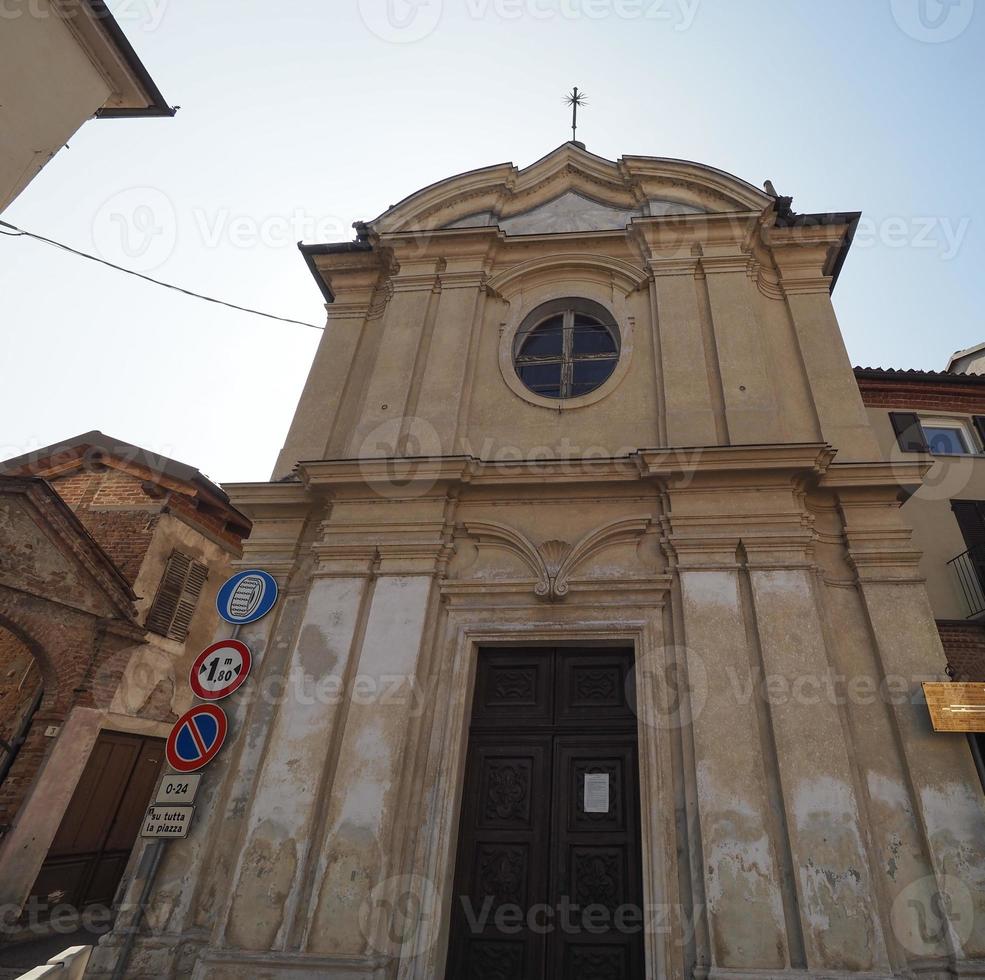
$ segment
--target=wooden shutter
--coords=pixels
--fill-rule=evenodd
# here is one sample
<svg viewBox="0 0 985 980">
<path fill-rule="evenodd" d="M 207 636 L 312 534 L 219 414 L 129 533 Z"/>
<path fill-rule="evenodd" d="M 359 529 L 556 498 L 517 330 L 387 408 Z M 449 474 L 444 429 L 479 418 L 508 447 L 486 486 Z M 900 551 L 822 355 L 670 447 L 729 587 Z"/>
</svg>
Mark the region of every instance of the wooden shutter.
<svg viewBox="0 0 985 980">
<path fill-rule="evenodd" d="M 985 416 L 977 415 L 972 417 L 972 421 L 979 437 L 982 447 L 985 448 Z"/>
<path fill-rule="evenodd" d="M 207 576 L 207 567 L 175 549 L 168 560 L 157 594 L 146 619 L 147 628 L 157 633 L 179 641 L 184 641 L 190 627 L 192 617 Z"/>
<path fill-rule="evenodd" d="M 929 453 L 930 449 L 921 425 L 918 415 L 914 413 L 890 412 L 889 416 L 901 450 L 905 452 L 916 452 Z"/>
<path fill-rule="evenodd" d="M 951 500 L 951 507 L 957 521 L 968 550 L 985 546 L 985 502 L 979 501 L 967 501 Z"/>
</svg>

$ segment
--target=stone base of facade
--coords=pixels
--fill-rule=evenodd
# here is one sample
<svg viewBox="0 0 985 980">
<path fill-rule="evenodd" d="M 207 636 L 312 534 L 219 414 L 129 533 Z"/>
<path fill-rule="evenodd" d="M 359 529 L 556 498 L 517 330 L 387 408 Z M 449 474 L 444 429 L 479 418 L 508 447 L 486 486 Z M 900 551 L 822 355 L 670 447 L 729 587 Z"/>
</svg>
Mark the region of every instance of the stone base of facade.
<svg viewBox="0 0 985 980">
<path fill-rule="evenodd" d="M 381 958 L 322 956 L 299 953 L 271 952 L 250 952 L 204 948 L 204 944 L 189 943 L 181 937 L 162 936 L 137 942 L 132 949 L 124 975 L 129 978 L 191 978 L 195 980 L 241 980 L 245 977 L 273 980 L 318 980 L 325 977 L 334 980 L 384 980 L 392 975 L 392 964 Z M 87 980 L 101 980 L 112 976 L 121 948 L 119 941 L 101 944 L 93 952 L 86 975 Z"/>
<path fill-rule="evenodd" d="M 386 958 L 323 956 L 300 953 L 273 952 L 265 953 L 216 949 L 175 937 L 163 936 L 138 942 L 133 948 L 125 975 L 136 980 L 147 978 L 191 978 L 195 980 L 241 980 L 246 977 L 268 980 L 390 980 L 397 975 L 394 963 Z M 691 973 L 692 980 L 985 980 L 985 960 L 966 960 L 958 962 L 929 960 L 922 962 L 911 962 L 906 969 L 896 972 L 786 969 L 778 971 L 746 970 L 698 967 Z M 87 980 L 109 980 L 121 948 L 117 942 L 100 944 L 93 952 L 86 975 Z M 651 967 L 647 973 L 647 980 L 665 980 Z"/>
<path fill-rule="evenodd" d="M 937 963 L 920 966 L 910 965 L 905 971 L 890 973 L 855 972 L 825 970 L 818 971 L 794 969 L 765 973 L 760 970 L 748 970 L 696 969 L 693 974 L 694 980 L 796 980 L 864 980 L 901 980 L 918 980 L 955 980 L 961 978 L 985 978 L 985 961 L 966 962 L 949 965 Z"/>
</svg>

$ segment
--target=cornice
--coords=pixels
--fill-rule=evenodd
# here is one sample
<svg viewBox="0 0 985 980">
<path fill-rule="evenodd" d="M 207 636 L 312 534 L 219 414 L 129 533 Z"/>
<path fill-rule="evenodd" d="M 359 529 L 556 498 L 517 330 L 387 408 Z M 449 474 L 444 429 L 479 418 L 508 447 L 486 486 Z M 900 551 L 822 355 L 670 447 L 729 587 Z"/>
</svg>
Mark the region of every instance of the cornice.
<svg viewBox="0 0 985 980">
<path fill-rule="evenodd" d="M 714 474 L 745 472 L 756 474 L 778 473 L 789 474 L 820 475 L 829 467 L 836 451 L 827 443 L 804 443 L 800 444 L 775 444 L 643 450 L 636 454 L 642 476 L 646 477 L 671 478 L 683 475 L 690 477 Z"/>
<path fill-rule="evenodd" d="M 308 461 L 299 462 L 297 472 L 305 489 L 330 489 L 334 487 L 351 487 L 363 485 L 369 488 L 392 487 L 394 499 L 400 496 L 400 486 L 418 487 L 422 484 L 438 485 L 453 482 L 467 482 L 474 460 L 467 456 L 449 456 L 445 457 L 395 457 Z M 393 466 L 396 460 L 400 465 L 399 479 L 394 476 Z"/>
<path fill-rule="evenodd" d="M 301 502 L 298 491 L 330 492 L 335 488 L 365 487 L 368 492 L 378 494 L 385 487 L 389 498 L 399 499 L 405 486 L 409 495 L 420 496 L 422 484 L 434 487 L 437 494 L 452 483 L 480 486 L 542 485 L 546 482 L 559 483 L 635 482 L 641 479 L 667 479 L 690 480 L 698 476 L 745 472 L 753 476 L 774 473 L 810 477 L 825 472 L 836 452 L 826 443 L 806 443 L 648 449 L 623 457 L 518 461 L 488 461 L 469 456 L 415 457 L 303 461 L 297 465 L 301 484 L 233 485 L 230 489 L 239 505 L 250 505 L 249 494 L 256 492 L 260 502 Z M 292 487 L 293 494 L 282 501 L 275 494 L 268 500 L 253 486 Z M 394 462 L 400 465 L 399 481 L 394 476 Z"/>
<path fill-rule="evenodd" d="M 286 482 L 263 482 L 225 483 L 223 488 L 238 509 L 262 507 L 266 509 L 275 508 L 282 510 L 287 516 L 300 508 L 307 508 L 312 498 L 306 487 L 295 481 Z"/>
<path fill-rule="evenodd" d="M 827 489 L 838 489 L 843 490 L 865 488 L 900 488 L 912 491 L 919 487 L 934 464 L 933 457 L 919 457 L 913 460 L 895 460 L 888 462 L 857 462 L 833 463 L 818 482 L 820 486 Z"/>
</svg>

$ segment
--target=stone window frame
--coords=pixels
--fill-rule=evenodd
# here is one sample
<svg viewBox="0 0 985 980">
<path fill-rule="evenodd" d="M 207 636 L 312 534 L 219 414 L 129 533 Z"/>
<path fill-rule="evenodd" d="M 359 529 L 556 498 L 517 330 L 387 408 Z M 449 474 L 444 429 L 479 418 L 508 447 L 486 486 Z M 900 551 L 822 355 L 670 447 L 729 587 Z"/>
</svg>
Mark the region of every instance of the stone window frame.
<svg viewBox="0 0 985 980">
<path fill-rule="evenodd" d="M 519 304 L 511 304 L 512 314 L 507 322 L 501 323 L 499 350 L 499 365 L 503 379 L 512 392 L 529 404 L 556 412 L 575 410 L 593 405 L 612 393 L 622 381 L 631 365 L 634 346 L 634 317 L 626 315 L 624 299 L 615 295 L 613 290 L 594 288 L 596 284 L 590 281 L 580 283 L 569 281 L 553 283 L 553 288 L 539 288 L 523 294 Z M 585 394 L 568 398 L 553 398 L 540 395 L 529 389 L 516 372 L 514 352 L 518 347 L 518 336 L 533 314 L 550 303 L 561 300 L 571 302 L 585 302 L 606 311 L 617 332 L 618 358 L 613 372 L 599 387 Z"/>
<path fill-rule="evenodd" d="M 536 308 L 526 317 L 516 333 L 513 343 L 513 358 L 514 368 L 519 375 L 522 364 L 549 363 L 559 362 L 561 370 L 560 393 L 556 398 L 551 395 L 540 395 L 553 401 L 570 401 L 577 397 L 570 394 L 570 390 L 574 383 L 574 371 L 578 364 L 593 361 L 612 363 L 612 368 L 602 381 L 585 394 L 590 394 L 604 385 L 615 369 L 621 355 L 621 335 L 618 324 L 609 310 L 598 302 L 582 297 L 567 297 L 547 302 Z M 576 353 L 573 346 L 576 327 L 575 320 L 576 316 L 583 316 L 591 319 L 606 330 L 614 346 L 614 353 L 595 354 L 589 353 Z M 563 317 L 562 349 L 559 356 L 525 357 L 523 350 L 526 341 L 549 322 L 559 317 Z M 533 394 L 540 394 L 532 389 Z M 521 382 L 526 385 L 521 376 Z"/>
</svg>

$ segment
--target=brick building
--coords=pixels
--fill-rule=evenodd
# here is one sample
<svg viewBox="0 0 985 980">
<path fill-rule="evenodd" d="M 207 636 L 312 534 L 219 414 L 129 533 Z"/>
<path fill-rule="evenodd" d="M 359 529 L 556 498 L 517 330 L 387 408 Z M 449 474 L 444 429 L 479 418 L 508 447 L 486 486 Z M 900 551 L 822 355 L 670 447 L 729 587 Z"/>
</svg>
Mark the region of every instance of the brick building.
<svg viewBox="0 0 985 980">
<path fill-rule="evenodd" d="M 230 503 L 223 491 L 192 467 L 93 432 L 0 464 L 0 771 L 0 904 L 9 916 L 30 897 L 43 904 L 110 904 L 127 865 L 141 815 L 163 761 L 163 740 L 177 716 L 193 703 L 186 679 L 190 662 L 212 639 L 216 621 L 214 598 L 251 525 Z"/>
</svg>

